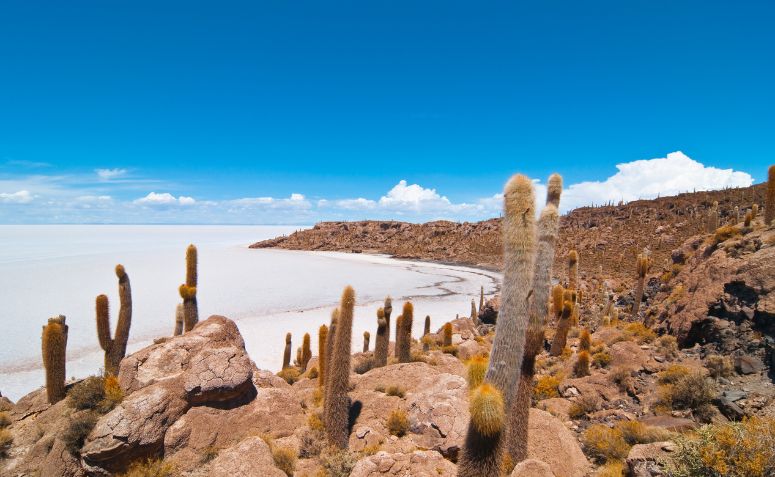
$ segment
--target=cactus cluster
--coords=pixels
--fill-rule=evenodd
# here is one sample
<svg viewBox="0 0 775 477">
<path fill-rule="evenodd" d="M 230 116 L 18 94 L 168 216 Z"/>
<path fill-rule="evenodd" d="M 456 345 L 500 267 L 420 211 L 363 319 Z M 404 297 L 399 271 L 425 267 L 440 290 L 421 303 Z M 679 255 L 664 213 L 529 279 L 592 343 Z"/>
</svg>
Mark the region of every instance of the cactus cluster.
<svg viewBox="0 0 775 477">
<path fill-rule="evenodd" d="M 45 370 L 47 399 L 49 403 L 53 404 L 59 401 L 65 397 L 66 359 L 66 352 L 68 332 L 65 316 L 61 315 L 55 317 L 49 318 L 47 325 L 43 326 L 42 333 L 42 357 Z"/>
<path fill-rule="evenodd" d="M 96 297 L 95 304 L 96 324 L 99 343 L 104 352 L 104 374 L 114 376 L 118 374 L 120 362 L 125 356 L 131 324 L 132 314 L 132 303 L 130 281 L 122 264 L 115 267 L 115 272 L 118 278 L 119 299 L 120 305 L 117 324 L 114 336 L 111 335 L 108 297 L 104 294 Z"/>
</svg>

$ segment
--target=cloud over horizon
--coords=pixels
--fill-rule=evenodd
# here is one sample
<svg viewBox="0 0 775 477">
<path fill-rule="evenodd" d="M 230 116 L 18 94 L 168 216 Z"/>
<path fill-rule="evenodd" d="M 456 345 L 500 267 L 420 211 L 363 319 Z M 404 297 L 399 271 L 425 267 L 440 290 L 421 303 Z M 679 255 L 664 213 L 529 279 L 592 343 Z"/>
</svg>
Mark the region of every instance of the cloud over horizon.
<svg viewBox="0 0 775 477">
<path fill-rule="evenodd" d="M 301 192 L 295 192 L 286 197 L 263 196 L 216 200 L 195 197 L 191 194 L 152 191 L 143 196 L 128 200 L 111 193 L 130 186 L 121 180 L 111 180 L 124 176 L 127 169 L 95 169 L 98 178 L 88 187 L 71 185 L 58 176 L 30 176 L 27 180 L 0 181 L 0 204 L 17 207 L 0 208 L 0 223 L 82 222 L 113 223 L 209 223 L 308 224 L 323 220 L 397 219 L 417 222 L 441 219 L 475 221 L 499 216 L 502 208 L 502 192 L 493 191 L 469 202 L 455 202 L 435 189 L 401 179 L 380 197 L 326 198 L 311 199 Z M 639 160 L 617 164 L 616 172 L 603 180 L 566 184 L 561 201 L 561 213 L 587 205 L 652 198 L 686 192 L 750 186 L 753 182 L 752 176 L 745 172 L 706 166 L 677 150 L 661 158 Z M 545 202 L 546 186 L 541 180 L 535 180 L 537 209 Z M 137 180 L 125 191 L 137 190 L 139 184 L 161 182 Z M 174 213 L 178 208 L 186 208 L 186 214 Z M 80 184 L 84 181 L 80 178 L 72 184 Z"/>
</svg>

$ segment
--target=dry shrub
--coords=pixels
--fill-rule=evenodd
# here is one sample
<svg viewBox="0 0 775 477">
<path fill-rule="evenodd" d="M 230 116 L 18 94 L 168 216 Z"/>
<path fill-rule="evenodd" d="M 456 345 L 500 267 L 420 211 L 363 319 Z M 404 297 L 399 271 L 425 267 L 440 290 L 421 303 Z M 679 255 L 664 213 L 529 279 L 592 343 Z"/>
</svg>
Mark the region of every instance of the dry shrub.
<svg viewBox="0 0 775 477">
<path fill-rule="evenodd" d="M 668 440 L 672 438 L 673 434 L 666 430 L 655 426 L 650 426 L 638 421 L 621 421 L 616 423 L 615 428 L 621 432 L 624 439 L 629 445 L 644 444 Z"/>
<path fill-rule="evenodd" d="M 148 459 L 148 460 L 131 464 L 127 472 L 121 475 L 121 477 L 172 477 L 174 469 L 172 465 L 159 459 Z"/>
<path fill-rule="evenodd" d="M 715 412 L 711 402 L 716 395 L 716 390 L 713 382 L 698 372 L 693 372 L 678 378 L 671 384 L 662 384 L 658 389 L 658 408 L 667 410 L 672 409 L 684 409 L 691 410 L 696 418 L 702 422 L 708 422 L 713 416 Z"/>
<path fill-rule="evenodd" d="M 5 458 L 13 443 L 13 437 L 9 431 L 5 429 L 0 429 L 0 458 Z"/>
<path fill-rule="evenodd" d="M 693 435 L 682 437 L 677 440 L 678 448 L 669 474 L 678 477 L 711 476 L 746 477 L 767 477 L 775 475 L 775 418 L 767 418 L 751 417 L 737 423 L 728 423 L 702 427 Z"/>
<path fill-rule="evenodd" d="M 320 455 L 325 440 L 325 436 L 322 430 L 310 429 L 308 430 L 304 430 L 301 435 L 299 441 L 299 457 L 304 458 L 311 458 Z"/>
<path fill-rule="evenodd" d="M 630 447 L 624 439 L 621 430 L 614 428 L 613 429 L 603 424 L 596 424 L 589 427 L 583 434 L 581 440 L 587 454 L 598 462 L 618 461 L 627 457 Z"/>
<path fill-rule="evenodd" d="M 105 397 L 105 393 L 104 378 L 97 376 L 90 376 L 72 386 L 68 393 L 69 400 L 68 403 L 71 407 L 77 410 L 90 410 L 97 409 L 100 404 Z"/>
<path fill-rule="evenodd" d="M 322 467 L 323 467 L 326 477 L 349 477 L 353 468 L 357 462 L 357 456 L 347 450 L 342 450 L 331 448 L 320 454 L 320 461 Z"/>
<path fill-rule="evenodd" d="M 684 366 L 680 365 L 671 365 L 666 369 L 658 374 L 658 384 L 672 384 L 689 375 L 691 371 L 690 369 Z"/>
<path fill-rule="evenodd" d="M 561 378 L 557 376 L 547 375 L 538 377 L 534 385 L 533 394 L 534 399 L 538 401 L 545 399 L 557 397 L 559 396 L 559 386 L 561 382 Z"/>
<path fill-rule="evenodd" d="M 677 340 L 674 336 L 668 335 L 664 335 L 659 337 L 656 344 L 657 353 L 658 352 L 668 359 L 672 359 L 678 356 L 678 345 Z"/>
<path fill-rule="evenodd" d="M 307 374 L 307 377 L 311 379 L 317 379 L 319 376 L 319 372 L 317 367 L 312 367 Z"/>
<path fill-rule="evenodd" d="M 458 346 L 456 345 L 450 345 L 446 346 L 442 346 L 441 349 L 442 352 L 457 357 L 458 355 Z"/>
<path fill-rule="evenodd" d="M 624 392 L 628 392 L 632 390 L 634 385 L 632 376 L 633 372 L 630 368 L 622 366 L 617 366 L 610 372 L 608 376 L 612 383 L 616 384 L 619 389 Z"/>
<path fill-rule="evenodd" d="M 97 423 L 98 417 L 95 412 L 91 411 L 74 415 L 71 419 L 68 426 L 62 434 L 61 438 L 67 449 L 73 456 L 78 456 L 81 448 L 84 443 L 86 438 Z"/>
<path fill-rule="evenodd" d="M 406 411 L 399 409 L 394 409 L 389 416 L 386 422 L 386 426 L 390 434 L 396 436 L 400 437 L 405 435 L 409 429 L 409 420 Z"/>
<path fill-rule="evenodd" d="M 9 415 L 7 412 L 3 411 L 4 412 L 0 412 L 0 429 L 3 428 L 7 427 L 11 424 L 11 420 Z"/>
<path fill-rule="evenodd" d="M 218 455 L 220 451 L 219 447 L 211 446 L 207 446 L 202 452 L 200 460 L 200 464 L 205 464 L 215 459 Z"/>
<path fill-rule="evenodd" d="M 725 377 L 731 376 L 734 371 L 733 363 L 731 358 L 727 356 L 711 355 L 706 358 L 705 366 L 709 371 L 710 376 L 714 378 Z"/>
<path fill-rule="evenodd" d="M 276 467 L 285 473 L 289 477 L 293 477 L 295 470 L 297 456 L 293 449 L 286 447 L 276 447 L 272 446 L 272 456 Z"/>
<path fill-rule="evenodd" d="M 642 323 L 638 322 L 633 322 L 635 323 L 630 323 L 625 326 L 624 330 L 626 334 L 639 343 L 650 343 L 656 339 L 656 333 Z"/>
<path fill-rule="evenodd" d="M 103 387 L 104 395 L 104 399 L 100 406 L 102 412 L 106 412 L 113 409 L 114 407 L 122 402 L 124 397 L 124 393 L 119 384 L 118 378 L 110 374 L 109 376 L 105 377 Z"/>
<path fill-rule="evenodd" d="M 293 384 L 299 380 L 301 374 L 298 368 L 293 367 L 289 367 L 284 369 L 277 373 L 277 376 L 285 380 L 289 384 Z"/>
<path fill-rule="evenodd" d="M 312 430 L 317 431 L 324 431 L 324 424 L 320 413 L 314 413 L 310 414 L 307 420 L 308 425 Z"/>
<path fill-rule="evenodd" d="M 711 246 L 716 246 L 721 243 L 725 241 L 740 235 L 742 233 L 741 229 L 733 225 L 727 225 L 720 227 L 715 231 L 711 241 Z"/>
<path fill-rule="evenodd" d="M 599 410 L 601 403 L 600 398 L 596 395 L 589 394 L 587 395 L 583 395 L 576 398 L 570 407 L 568 413 L 571 418 L 576 419 L 583 417 L 592 412 Z"/>
<path fill-rule="evenodd" d="M 625 464 L 621 461 L 612 461 L 600 467 L 594 475 L 597 477 L 621 477 L 625 475 Z"/>
<path fill-rule="evenodd" d="M 386 395 L 391 396 L 395 396 L 400 398 L 404 398 L 405 396 L 405 392 L 404 388 L 395 385 L 391 385 L 386 388 L 385 393 Z"/>
<path fill-rule="evenodd" d="M 594 366 L 600 368 L 604 368 L 608 366 L 612 361 L 612 357 L 607 350 L 603 350 L 592 355 L 592 362 Z"/>
</svg>

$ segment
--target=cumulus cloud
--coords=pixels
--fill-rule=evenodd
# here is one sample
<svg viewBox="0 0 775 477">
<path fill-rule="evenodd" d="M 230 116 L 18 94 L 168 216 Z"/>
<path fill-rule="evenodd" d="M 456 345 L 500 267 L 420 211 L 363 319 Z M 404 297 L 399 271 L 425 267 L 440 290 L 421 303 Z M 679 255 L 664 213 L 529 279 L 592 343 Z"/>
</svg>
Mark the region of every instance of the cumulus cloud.
<svg viewBox="0 0 775 477">
<path fill-rule="evenodd" d="M 126 169 L 116 168 L 105 168 L 103 169 L 95 169 L 95 172 L 98 176 L 100 180 L 106 181 L 114 179 L 126 175 L 128 171 Z"/>
<path fill-rule="evenodd" d="M 424 188 L 417 184 L 407 185 L 407 180 L 401 180 L 386 195 L 381 197 L 378 202 L 381 207 L 392 209 L 403 210 L 407 209 L 417 211 L 430 208 L 445 208 L 451 205 L 450 201 L 444 196 L 439 195 L 435 189 Z"/>
<path fill-rule="evenodd" d="M 311 208 L 312 204 L 303 194 L 293 193 L 287 198 L 260 197 L 235 199 L 227 202 L 230 204 L 239 207 L 250 208 L 281 209 L 307 209 Z"/>
<path fill-rule="evenodd" d="M 176 197 L 169 193 L 159 193 L 151 192 L 144 197 L 135 200 L 134 203 L 141 205 L 159 206 L 182 205 L 192 205 L 196 203 L 196 201 L 193 197 L 183 196 Z"/>
<path fill-rule="evenodd" d="M 743 172 L 706 166 L 679 151 L 668 154 L 665 158 L 641 160 L 617 164 L 618 172 L 603 181 L 589 181 L 570 185 L 563 193 L 560 210 L 565 211 L 592 204 L 600 204 L 611 201 L 615 202 L 654 198 L 658 196 L 674 195 L 683 192 L 715 190 L 731 187 L 748 187 L 754 182 L 752 176 Z"/>
<path fill-rule="evenodd" d="M 33 199 L 32 194 L 27 190 L 21 190 L 14 193 L 0 193 L 0 203 L 13 204 L 23 204 L 30 203 Z"/>
</svg>

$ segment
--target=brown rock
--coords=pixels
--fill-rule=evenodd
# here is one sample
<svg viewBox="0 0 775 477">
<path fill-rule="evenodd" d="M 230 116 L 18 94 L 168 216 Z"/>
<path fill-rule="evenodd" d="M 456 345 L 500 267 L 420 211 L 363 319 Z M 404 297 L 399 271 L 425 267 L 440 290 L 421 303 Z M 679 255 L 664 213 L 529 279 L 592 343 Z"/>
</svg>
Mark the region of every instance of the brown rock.
<svg viewBox="0 0 775 477">
<path fill-rule="evenodd" d="M 455 475 L 457 471 L 456 466 L 447 460 L 440 453 L 433 451 L 423 451 L 417 450 L 410 453 L 396 453 L 392 454 L 382 451 L 374 455 L 366 457 L 358 461 L 352 471 L 349 477 L 370 477 L 385 476 L 408 477 L 428 477 L 451 476 Z"/>
<path fill-rule="evenodd" d="M 563 425 L 558 419 L 547 412 L 532 408 L 529 415 L 528 454 L 529 458 L 538 460 L 548 464 L 555 475 L 567 477 L 582 477 L 587 475 L 591 467 L 589 462 L 583 453 L 574 434 Z"/>
<path fill-rule="evenodd" d="M 663 465 L 669 458 L 669 454 L 675 450 L 675 444 L 669 441 L 644 444 L 637 444 L 632 447 L 626 459 L 626 461 L 630 474 L 634 477 L 647 477 L 664 475 L 663 469 Z"/>
<path fill-rule="evenodd" d="M 526 459 L 515 466 L 515 467 L 509 477 L 556 477 L 550 466 L 544 462 L 534 459 Z"/>
<path fill-rule="evenodd" d="M 695 429 L 699 426 L 694 420 L 683 418 L 679 418 L 663 415 L 658 416 L 653 416 L 642 419 L 642 423 L 652 426 L 659 427 L 674 432 L 683 432 Z"/>
<path fill-rule="evenodd" d="M 213 477 L 258 476 L 265 477 L 286 477 L 286 474 L 275 466 L 269 446 L 259 437 L 253 437 L 247 438 L 235 446 L 221 451 L 218 455 L 209 465 L 208 476 Z"/>
</svg>

